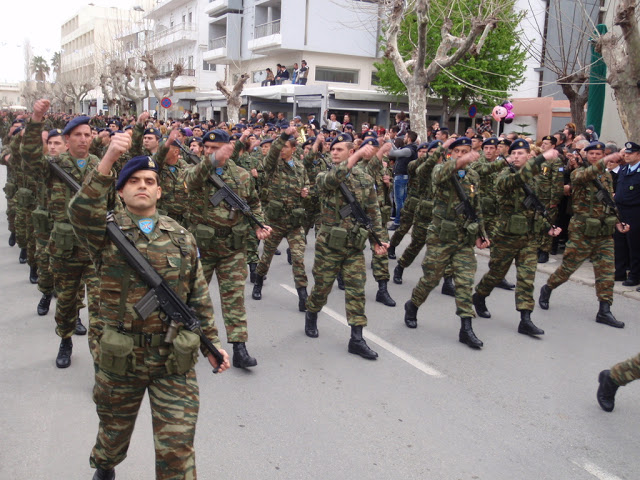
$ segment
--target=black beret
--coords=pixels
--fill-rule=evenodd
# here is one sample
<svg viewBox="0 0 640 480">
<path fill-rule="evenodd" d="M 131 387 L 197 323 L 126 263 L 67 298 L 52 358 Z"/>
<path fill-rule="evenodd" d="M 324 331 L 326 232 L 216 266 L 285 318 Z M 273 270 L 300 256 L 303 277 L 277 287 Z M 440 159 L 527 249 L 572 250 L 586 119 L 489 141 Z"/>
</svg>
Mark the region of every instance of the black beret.
<svg viewBox="0 0 640 480">
<path fill-rule="evenodd" d="M 353 142 L 353 139 L 351 135 L 347 133 L 343 133 L 335 137 L 331 143 L 331 147 L 338 143 L 347 142 Z"/>
<path fill-rule="evenodd" d="M 557 143 L 557 139 L 555 136 L 549 135 L 545 135 L 547 136 L 542 137 L 542 141 L 546 141 L 545 140 L 552 142 L 550 143 L 555 146 Z"/>
<path fill-rule="evenodd" d="M 364 135 L 365 139 L 367 137 L 371 137 L 378 138 L 378 134 L 373 130 L 368 130 Z"/>
<path fill-rule="evenodd" d="M 588 145 L 588 146 L 584 148 L 584 151 L 588 151 L 595 150 L 604 151 L 605 147 L 605 144 L 601 142 L 593 142 Z"/>
<path fill-rule="evenodd" d="M 378 138 L 374 138 L 370 137 L 371 138 L 366 138 L 363 142 L 360 147 L 361 148 L 368 145 L 371 145 L 375 147 L 379 147 L 379 143 L 377 139 Z"/>
<path fill-rule="evenodd" d="M 154 135 L 159 138 L 161 135 L 161 133 L 159 129 L 152 127 L 145 130 L 143 135 Z"/>
<path fill-rule="evenodd" d="M 435 140 L 431 142 L 430 142 L 427 148 L 428 148 L 428 152 L 429 151 L 438 147 L 442 145 L 443 143 L 443 142 L 439 140 Z"/>
<path fill-rule="evenodd" d="M 512 142 L 509 140 L 505 138 L 503 138 L 499 140 L 498 145 L 501 145 L 510 146 Z"/>
<path fill-rule="evenodd" d="M 158 173 L 158 167 L 154 160 L 148 156 L 138 156 L 129 160 L 124 166 L 121 171 L 116 184 L 116 189 L 121 190 L 131 176 L 131 175 L 140 170 L 150 170 Z"/>
<path fill-rule="evenodd" d="M 346 128 L 353 129 L 353 125 L 350 123 L 348 123 L 344 125 L 345 130 Z"/>
<path fill-rule="evenodd" d="M 479 140 L 484 140 L 484 137 L 480 134 L 475 134 L 470 138 L 474 139 Z"/>
<path fill-rule="evenodd" d="M 88 125 L 90 120 L 90 116 L 78 116 L 68 122 L 63 131 L 63 135 L 70 135 L 73 130 L 79 126 L 84 125 Z"/>
<path fill-rule="evenodd" d="M 485 139 L 482 144 L 483 147 L 488 145 L 491 146 L 497 146 L 499 142 L 498 138 L 496 137 L 492 137 Z"/>
<path fill-rule="evenodd" d="M 61 136 L 63 133 L 61 129 L 53 129 L 48 132 L 48 137 L 49 139 L 57 136 Z"/>
<path fill-rule="evenodd" d="M 424 142 L 420 144 L 419 144 L 417 148 L 417 150 L 426 149 L 428 150 L 429 148 L 429 142 Z"/>
<path fill-rule="evenodd" d="M 511 153 L 515 150 L 522 149 L 530 150 L 530 146 L 528 142 L 526 140 L 522 139 L 518 139 L 511 143 L 509 150 L 509 153 Z"/>
<path fill-rule="evenodd" d="M 131 125 L 127 125 L 124 129 L 124 131 L 126 131 L 131 129 L 134 127 Z"/>
<path fill-rule="evenodd" d="M 202 144 L 203 142 L 202 138 L 200 137 L 191 137 L 189 141 L 189 145 L 190 144 L 194 142 L 198 142 L 196 143 Z"/>
<path fill-rule="evenodd" d="M 271 143 L 275 140 L 272 138 L 268 138 L 261 141 L 260 146 Z"/>
<path fill-rule="evenodd" d="M 208 132 L 203 137 L 203 143 L 209 142 L 220 143 L 230 143 L 230 137 L 228 133 L 223 130 L 215 129 Z"/>
<path fill-rule="evenodd" d="M 453 150 L 455 148 L 461 146 L 471 146 L 471 139 L 463 136 L 458 138 L 452 143 L 450 144 L 449 149 Z"/>
</svg>

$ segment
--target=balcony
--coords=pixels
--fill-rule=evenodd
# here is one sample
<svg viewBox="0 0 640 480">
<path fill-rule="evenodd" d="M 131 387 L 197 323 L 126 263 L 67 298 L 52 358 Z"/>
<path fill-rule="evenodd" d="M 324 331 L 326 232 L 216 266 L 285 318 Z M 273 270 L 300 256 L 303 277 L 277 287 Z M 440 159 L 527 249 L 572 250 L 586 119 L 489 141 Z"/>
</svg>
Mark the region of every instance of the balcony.
<svg viewBox="0 0 640 480">
<path fill-rule="evenodd" d="M 177 76 L 174 82 L 174 89 L 183 89 L 190 90 L 196 87 L 197 84 L 196 73 L 194 69 L 184 69 L 181 75 Z M 171 72 L 163 72 L 158 74 L 158 75 L 155 79 L 156 88 L 161 89 L 169 89 Z"/>
<path fill-rule="evenodd" d="M 280 48 L 282 45 L 282 38 L 280 32 L 280 19 L 260 25 L 256 25 L 254 32 L 254 38 L 248 42 L 248 48 L 255 52 L 264 52 L 276 48 Z"/>
<path fill-rule="evenodd" d="M 208 50 L 203 53 L 203 60 L 210 63 L 227 64 L 237 61 L 241 59 L 240 53 L 241 37 L 242 14 L 234 13 L 229 13 L 217 18 L 211 18 L 209 21 L 209 31 Z"/>
<path fill-rule="evenodd" d="M 164 16 L 169 14 L 174 11 L 176 11 L 193 0 L 156 0 L 155 5 L 144 17 L 151 20 L 157 20 Z"/>
<path fill-rule="evenodd" d="M 243 4 L 242 0 L 209 0 L 209 4 L 204 7 L 204 13 L 212 17 L 218 17 L 227 13 L 233 12 L 237 13 L 241 13 L 243 10 Z"/>
<path fill-rule="evenodd" d="M 183 76 L 195 77 L 195 69 L 183 69 L 182 74 L 178 77 Z M 157 80 L 163 79 L 172 77 L 171 76 L 172 72 L 168 71 L 170 72 L 163 72 L 158 74 L 155 78 Z"/>
<path fill-rule="evenodd" d="M 195 23 L 180 23 L 164 30 L 152 32 L 149 36 L 149 41 L 152 48 L 159 49 L 165 49 L 170 46 L 175 47 L 196 43 L 198 38 L 198 35 Z"/>
<path fill-rule="evenodd" d="M 213 39 L 209 40 L 208 50 L 203 53 L 203 60 L 211 63 L 215 63 L 215 61 L 225 59 L 227 56 L 227 36 L 223 36 Z"/>
</svg>

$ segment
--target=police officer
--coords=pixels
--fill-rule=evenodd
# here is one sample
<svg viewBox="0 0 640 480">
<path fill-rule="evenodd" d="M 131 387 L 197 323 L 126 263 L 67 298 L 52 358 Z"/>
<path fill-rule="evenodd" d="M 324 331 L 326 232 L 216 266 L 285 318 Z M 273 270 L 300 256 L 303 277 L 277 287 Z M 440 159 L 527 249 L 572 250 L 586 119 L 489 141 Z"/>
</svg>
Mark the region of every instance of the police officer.
<svg viewBox="0 0 640 480">
<path fill-rule="evenodd" d="M 115 468 L 126 456 L 138 411 L 146 392 L 149 396 L 153 420 L 156 478 L 196 478 L 194 440 L 199 402 L 198 386 L 194 368 L 200 344 L 199 335 L 185 329 L 179 329 L 172 345 L 165 342 L 167 327 L 157 309 L 144 320 L 137 315 L 133 307 L 148 291 L 147 285 L 127 264 L 125 258 L 105 234 L 109 199 L 115 180 L 113 165 L 130 146 L 128 134 L 117 134 L 96 170 L 91 173 L 69 206 L 70 218 L 75 231 L 99 268 L 101 296 L 99 317 L 105 326 L 99 337 L 99 356 L 93 395 L 100 421 L 96 442 L 91 453 L 90 464 L 95 469 L 94 480 L 111 480 L 115 478 Z M 220 349 L 208 287 L 198 258 L 195 240 L 183 227 L 169 217 L 159 215 L 156 208 L 157 199 L 161 196 L 156 164 L 150 157 L 142 156 L 130 160 L 120 173 L 116 188 L 127 207 L 114 214 L 116 222 L 169 285 L 197 316 L 203 333 Z M 221 350 L 224 360 L 219 366 L 211 354 L 208 361 L 222 372 L 229 367 L 227 353 Z"/>
<path fill-rule="evenodd" d="M 321 226 L 316 241 L 316 250 L 313 270 L 314 286 L 307 300 L 307 311 L 305 315 L 305 334 L 312 338 L 318 337 L 317 318 L 318 313 L 326 303 L 333 284 L 339 271 L 343 269 L 345 285 L 345 305 L 348 323 L 351 327 L 351 338 L 348 345 L 348 352 L 374 361 L 378 355 L 367 344 L 362 335 L 362 330 L 367 324 L 364 289 L 366 278 L 366 271 L 363 251 L 369 234 L 351 216 L 341 217 L 338 211 L 348 203 L 338 187 L 344 182 L 373 223 L 374 232 L 381 238 L 383 231 L 378 203 L 372 177 L 363 169 L 353 168 L 364 158 L 372 158 L 375 149 L 370 145 L 354 151 L 352 135 L 342 133 L 332 141 L 331 152 L 334 168 L 317 176 L 317 186 L 321 203 Z M 376 255 L 386 255 L 387 242 L 373 247 Z"/>
<path fill-rule="evenodd" d="M 629 271 L 628 278 L 622 282 L 622 286 L 637 286 L 640 282 L 640 174 L 639 170 L 640 164 L 640 144 L 629 142 L 625 143 L 624 157 L 625 164 L 619 169 L 615 199 L 620 215 L 624 222 L 629 224 L 630 230 L 624 235 L 614 235 L 616 251 L 615 261 L 616 265 L 616 271 L 625 272 L 628 265 Z"/>
</svg>

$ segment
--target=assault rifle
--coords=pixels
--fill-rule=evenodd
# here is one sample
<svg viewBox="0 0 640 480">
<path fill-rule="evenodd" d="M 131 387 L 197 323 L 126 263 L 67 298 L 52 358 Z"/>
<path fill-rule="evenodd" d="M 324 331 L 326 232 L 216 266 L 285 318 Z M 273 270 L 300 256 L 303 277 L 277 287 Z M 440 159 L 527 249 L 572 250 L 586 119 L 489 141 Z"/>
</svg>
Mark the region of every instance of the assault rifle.
<svg viewBox="0 0 640 480">
<path fill-rule="evenodd" d="M 462 185 L 459 180 L 457 172 L 454 172 L 452 176 L 452 181 L 460 202 L 455 208 L 456 213 L 460 215 L 464 214 L 469 221 L 473 223 L 479 223 L 478 215 Z M 479 237 L 483 243 L 487 240 L 483 234 L 479 230 Z"/>
<path fill-rule="evenodd" d="M 253 213 L 250 206 L 219 177 L 216 173 L 211 173 L 209 178 L 218 190 L 209 200 L 214 207 L 218 206 L 223 199 L 231 208 L 231 212 L 239 211 L 250 219 L 263 230 L 264 226 Z M 192 164 L 198 164 L 202 161 L 198 156 L 189 151 L 180 141 L 174 139 L 174 144 L 178 146 L 189 158 Z"/>
<path fill-rule="evenodd" d="M 625 227 L 626 223 L 622 221 L 619 211 L 615 202 L 607 190 L 599 179 L 596 176 L 592 181 L 597 190 L 596 197 L 605 207 L 609 207 L 616 217 L 619 223 L 620 223 Z M 590 166 L 580 155 L 582 166 L 586 168 L 586 167 Z"/>
<path fill-rule="evenodd" d="M 161 310 L 164 315 L 163 321 L 169 325 L 164 342 L 172 343 L 177 333 L 177 327 L 181 325 L 188 330 L 199 335 L 201 342 L 217 361 L 219 366 L 225 361 L 220 352 L 205 335 L 200 326 L 200 322 L 191 308 L 184 303 L 141 253 L 119 227 L 115 221 L 113 213 L 108 213 L 107 218 L 107 234 L 131 267 L 150 288 L 149 292 L 134 306 L 134 310 L 144 319 L 157 309 Z M 49 161 L 50 167 L 53 173 L 69 187 L 75 193 L 81 188 L 74 177 L 63 169 L 57 163 Z M 214 373 L 218 373 L 218 368 L 214 368 Z"/>
<path fill-rule="evenodd" d="M 368 217 L 355 197 L 344 182 L 340 182 L 339 187 L 342 194 L 347 202 L 347 204 L 339 210 L 339 214 L 343 219 L 351 215 L 357 223 L 368 231 L 377 245 L 383 246 L 379 238 L 373 230 L 373 221 Z M 328 162 L 324 156 L 321 156 L 327 166 L 328 171 L 334 167 Z"/>
<path fill-rule="evenodd" d="M 524 180 L 520 179 L 522 188 L 526 196 L 522 204 L 528 209 L 531 209 L 538 213 L 550 224 L 555 231 L 556 226 L 550 217 L 549 213 L 544 204 L 542 203 L 533 190 Z M 514 164 L 508 161 L 507 163 L 512 173 L 517 173 L 518 171 Z"/>
</svg>

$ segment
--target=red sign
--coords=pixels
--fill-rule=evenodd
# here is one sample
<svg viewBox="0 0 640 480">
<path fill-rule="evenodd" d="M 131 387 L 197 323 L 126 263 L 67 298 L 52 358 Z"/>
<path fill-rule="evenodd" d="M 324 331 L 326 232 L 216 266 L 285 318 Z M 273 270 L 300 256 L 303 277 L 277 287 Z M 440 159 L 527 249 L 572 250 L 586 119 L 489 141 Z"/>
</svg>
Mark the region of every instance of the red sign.
<svg viewBox="0 0 640 480">
<path fill-rule="evenodd" d="M 163 108 L 167 109 L 171 107 L 172 106 L 172 102 L 170 98 L 166 97 L 163 97 L 160 103 Z"/>
</svg>

